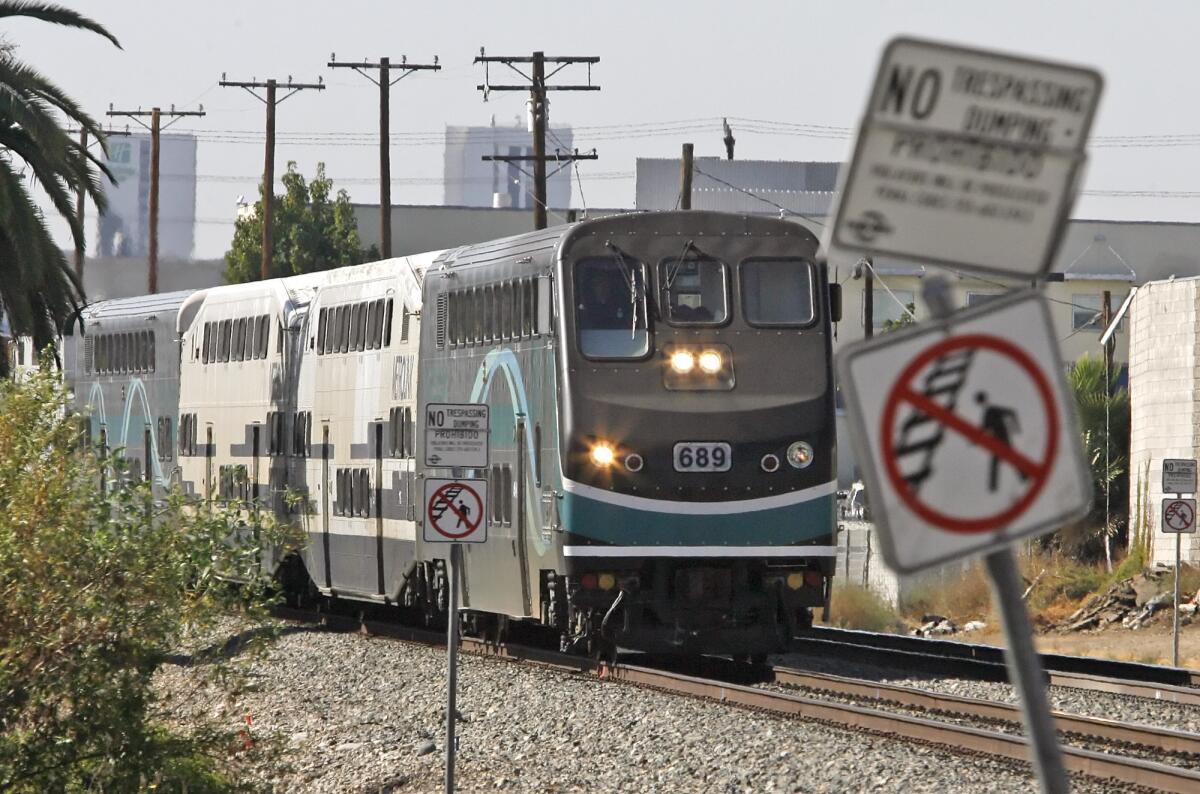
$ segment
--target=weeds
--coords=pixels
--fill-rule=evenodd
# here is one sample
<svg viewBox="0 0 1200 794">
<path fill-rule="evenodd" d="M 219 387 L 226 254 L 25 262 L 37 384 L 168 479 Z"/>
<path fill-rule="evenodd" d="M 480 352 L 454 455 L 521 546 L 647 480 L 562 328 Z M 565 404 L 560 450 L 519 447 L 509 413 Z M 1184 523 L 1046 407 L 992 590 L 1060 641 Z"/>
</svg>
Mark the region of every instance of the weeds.
<svg viewBox="0 0 1200 794">
<path fill-rule="evenodd" d="M 837 627 L 876 632 L 903 631 L 905 627 L 896 612 L 884 601 L 872 591 L 859 585 L 847 585 L 836 589 L 832 599 L 829 624 Z"/>
</svg>

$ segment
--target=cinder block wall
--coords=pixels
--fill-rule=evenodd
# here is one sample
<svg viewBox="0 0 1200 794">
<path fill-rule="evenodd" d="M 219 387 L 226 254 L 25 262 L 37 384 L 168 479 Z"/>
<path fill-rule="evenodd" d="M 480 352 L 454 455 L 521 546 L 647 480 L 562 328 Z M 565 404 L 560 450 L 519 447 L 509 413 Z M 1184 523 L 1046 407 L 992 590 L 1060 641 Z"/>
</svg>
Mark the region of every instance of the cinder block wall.
<svg viewBox="0 0 1200 794">
<path fill-rule="evenodd" d="M 1200 326 L 1200 278 L 1178 280 L 1150 282 L 1140 288 L 1130 308 L 1129 376 L 1131 407 L 1130 470 L 1130 514 L 1133 525 L 1138 525 L 1138 490 L 1148 484 L 1148 505 L 1142 505 L 1152 536 L 1152 561 L 1174 564 L 1175 537 L 1161 531 L 1162 463 L 1163 458 L 1200 458 L 1200 416 L 1196 410 L 1200 377 L 1200 361 L 1196 341 Z M 1200 561 L 1200 546 L 1195 535 L 1184 535 L 1182 558 L 1186 561 Z"/>
</svg>

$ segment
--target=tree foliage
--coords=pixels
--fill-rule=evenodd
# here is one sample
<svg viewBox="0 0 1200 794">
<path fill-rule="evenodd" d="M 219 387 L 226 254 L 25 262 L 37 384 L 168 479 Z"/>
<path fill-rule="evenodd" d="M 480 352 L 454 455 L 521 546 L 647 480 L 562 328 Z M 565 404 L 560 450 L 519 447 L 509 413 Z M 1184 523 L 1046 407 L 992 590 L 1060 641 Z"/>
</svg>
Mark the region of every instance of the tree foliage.
<svg viewBox="0 0 1200 794">
<path fill-rule="evenodd" d="M 271 277 L 281 277 L 330 269 L 356 264 L 379 257 L 375 247 L 365 250 L 360 247 L 357 225 L 347 192 L 342 189 L 333 194 L 333 181 L 326 176 L 324 163 L 318 164 L 315 178 L 308 182 L 297 170 L 295 162 L 289 162 L 282 178 L 284 193 L 274 197 Z M 237 221 L 230 251 L 226 253 L 225 279 L 229 284 L 258 280 L 261 274 L 262 238 L 262 204 L 260 187 L 260 200 L 254 204 L 254 213 Z"/>
<path fill-rule="evenodd" d="M 1063 533 L 1061 540 L 1071 551 L 1088 556 L 1098 556 L 1106 538 L 1110 538 L 1126 530 L 1128 523 L 1128 485 L 1130 404 L 1127 390 L 1116 386 L 1119 373 L 1116 369 L 1106 379 L 1104 360 L 1099 356 L 1083 355 L 1072 367 L 1067 378 L 1076 404 L 1085 459 L 1090 469 L 1094 489 L 1092 510 L 1083 522 Z M 1108 519 L 1106 524 L 1106 503 Z"/>
<path fill-rule="evenodd" d="M 54 83 L 16 57 L 15 47 L 0 48 L 0 308 L 7 312 L 14 334 L 31 336 L 38 350 L 53 342 L 59 329 L 73 318 L 83 297 L 82 287 L 58 245 L 52 239 L 43 215 L 30 190 L 35 187 L 48 198 L 56 212 L 67 220 L 75 244 L 83 245 L 84 227 L 75 212 L 75 197 L 82 191 L 103 209 L 105 201 L 101 186 L 101 175 L 111 177 L 100 160 L 68 134 L 67 126 L 81 127 L 103 144 L 104 136 L 100 126 Z M 0 0 L 0 19 L 24 17 L 97 33 L 119 47 L 116 38 L 98 23 L 74 11 L 56 5 L 15 0 Z M 6 368 L 6 362 L 0 359 L 0 372 Z"/>
<path fill-rule="evenodd" d="M 881 333 L 888 333 L 902 329 L 915 324 L 915 303 L 909 302 L 904 306 L 904 310 L 898 318 L 885 320 L 881 329 Z"/>
<path fill-rule="evenodd" d="M 269 598 L 256 541 L 283 543 L 283 531 L 271 522 L 245 532 L 242 511 L 188 506 L 177 495 L 163 505 L 114 457 L 103 459 L 80 446 L 79 422 L 66 412 L 67 394 L 45 367 L 26 383 L 0 382 L 0 790 L 22 792 L 59 791 L 131 791 L 153 783 L 172 790 L 208 791 L 226 789 L 221 770 L 230 760 L 230 729 L 175 736 L 158 724 L 151 678 L 156 668 L 194 632 L 207 630 L 234 605 L 260 615 Z M 233 574 L 247 583 L 235 591 L 224 576 Z"/>
</svg>

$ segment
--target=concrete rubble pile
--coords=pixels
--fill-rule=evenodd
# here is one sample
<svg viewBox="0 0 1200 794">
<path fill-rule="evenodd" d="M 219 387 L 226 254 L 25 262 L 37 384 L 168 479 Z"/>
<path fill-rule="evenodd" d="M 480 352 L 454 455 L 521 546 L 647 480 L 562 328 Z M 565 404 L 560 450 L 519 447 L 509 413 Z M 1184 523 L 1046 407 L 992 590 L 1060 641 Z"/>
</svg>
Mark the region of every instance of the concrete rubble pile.
<svg viewBox="0 0 1200 794">
<path fill-rule="evenodd" d="M 1137 630 L 1150 623 L 1161 613 L 1169 614 L 1173 598 L 1171 569 L 1159 566 L 1114 584 L 1105 591 L 1092 597 L 1066 619 L 1052 628 L 1061 632 L 1096 631 L 1118 624 L 1128 629 Z M 1189 624 L 1200 606 L 1200 592 L 1190 595 L 1181 595 L 1180 611 L 1182 624 Z"/>
<path fill-rule="evenodd" d="M 922 625 L 911 632 L 913 636 L 927 637 L 933 637 L 956 634 L 960 631 L 969 633 L 983 630 L 987 626 L 983 621 L 973 620 L 960 627 L 952 620 L 941 615 L 927 614 L 922 616 Z"/>
</svg>

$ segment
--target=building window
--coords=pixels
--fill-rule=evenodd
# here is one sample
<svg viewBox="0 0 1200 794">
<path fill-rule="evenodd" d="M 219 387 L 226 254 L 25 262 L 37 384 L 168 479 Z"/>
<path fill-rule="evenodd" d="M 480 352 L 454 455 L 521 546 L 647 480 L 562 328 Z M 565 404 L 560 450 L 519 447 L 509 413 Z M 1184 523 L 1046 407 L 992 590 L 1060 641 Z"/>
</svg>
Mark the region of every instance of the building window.
<svg viewBox="0 0 1200 794">
<path fill-rule="evenodd" d="M 886 290 L 880 289 L 873 289 L 873 307 L 872 328 L 877 331 L 881 330 L 889 323 L 900 323 L 907 315 L 905 307 L 910 311 L 915 311 L 915 291 L 893 289 L 890 293 Z"/>
<path fill-rule="evenodd" d="M 1101 320 L 1101 297 L 1097 295 L 1071 295 L 1072 329 L 1076 331 L 1091 330 L 1103 331 Z"/>
<path fill-rule="evenodd" d="M 970 308 L 982 305 L 1002 295 L 1004 293 L 986 292 L 974 292 L 968 291 L 967 296 L 966 306 Z"/>
</svg>

